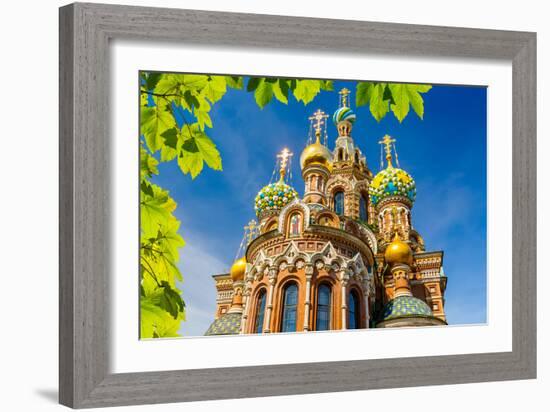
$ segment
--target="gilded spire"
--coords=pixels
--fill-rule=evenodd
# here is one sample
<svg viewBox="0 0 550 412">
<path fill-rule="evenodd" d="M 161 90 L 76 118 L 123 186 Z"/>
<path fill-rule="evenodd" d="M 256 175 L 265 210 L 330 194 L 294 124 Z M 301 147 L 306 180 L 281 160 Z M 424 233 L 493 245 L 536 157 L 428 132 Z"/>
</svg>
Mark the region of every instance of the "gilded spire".
<svg viewBox="0 0 550 412">
<path fill-rule="evenodd" d="M 320 137 L 322 132 L 322 128 L 326 121 L 326 120 L 329 116 L 321 110 L 319 108 L 313 115 L 309 117 L 309 119 L 312 123 L 313 128 L 314 128 L 316 140 L 316 143 L 320 143 Z"/>
<path fill-rule="evenodd" d="M 277 155 L 277 158 L 280 159 L 280 167 L 279 171 L 280 175 L 280 181 L 284 181 L 284 176 L 285 178 L 287 166 L 289 163 L 290 158 L 293 156 L 293 153 L 288 150 L 288 148 L 284 148 L 281 152 L 281 153 Z"/>
<path fill-rule="evenodd" d="M 395 141 L 395 139 L 392 139 L 389 135 L 385 135 L 384 138 L 378 143 L 385 146 L 384 148 L 386 155 L 386 159 L 388 164 L 388 168 L 392 168 L 393 167 L 392 162 L 392 156 L 391 149 L 392 145 Z"/>
<path fill-rule="evenodd" d="M 339 91 L 340 98 L 339 103 L 339 107 L 342 108 L 349 108 L 350 106 L 349 97 L 350 93 L 351 93 L 349 89 L 345 88 L 344 88 Z"/>
</svg>

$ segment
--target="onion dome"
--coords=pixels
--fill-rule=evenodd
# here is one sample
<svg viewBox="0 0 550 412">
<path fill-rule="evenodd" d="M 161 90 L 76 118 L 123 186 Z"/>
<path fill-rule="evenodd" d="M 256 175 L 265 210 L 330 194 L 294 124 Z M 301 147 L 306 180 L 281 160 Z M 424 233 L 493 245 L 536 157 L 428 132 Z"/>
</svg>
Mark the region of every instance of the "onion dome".
<svg viewBox="0 0 550 412">
<path fill-rule="evenodd" d="M 235 335 L 240 333 L 241 323 L 242 317 L 242 313 L 225 313 L 213 322 L 205 333 L 205 336 L 226 335 Z"/>
<path fill-rule="evenodd" d="M 318 164 L 330 168 L 332 159 L 332 155 L 329 149 L 320 141 L 321 131 L 322 128 L 328 115 L 319 109 L 309 118 L 311 122 L 310 134 L 309 138 L 311 139 L 311 130 L 315 129 L 315 142 L 307 146 L 303 151 L 300 157 L 300 165 L 302 169 L 313 164 Z"/>
<path fill-rule="evenodd" d="M 280 210 L 295 199 L 298 198 L 298 194 L 295 189 L 285 183 L 285 182 L 281 180 L 279 181 L 268 185 L 260 190 L 255 199 L 255 211 L 258 216 L 266 211 L 278 211 Z"/>
<path fill-rule="evenodd" d="M 433 314 L 429 306 L 423 301 L 413 296 L 399 296 L 388 302 L 383 308 L 381 315 L 382 321 L 398 318 L 415 317 L 433 317 Z"/>
<path fill-rule="evenodd" d="M 371 203 L 375 206 L 382 200 L 388 197 L 397 196 L 401 196 L 407 198 L 410 202 L 414 202 L 416 195 L 416 184 L 413 178 L 405 171 L 399 168 L 394 168 L 392 164 L 391 145 L 395 140 L 386 135 L 380 143 L 386 145 L 386 158 L 388 162 L 387 168 L 379 172 L 372 181 L 369 187 L 369 192 Z"/>
<path fill-rule="evenodd" d="M 375 206 L 384 198 L 392 196 L 402 196 L 407 198 L 412 202 L 414 202 L 416 195 L 416 185 L 414 179 L 405 171 L 401 169 L 389 167 L 376 174 L 369 188 L 369 193 L 372 204 Z"/>
<path fill-rule="evenodd" d="M 400 239 L 397 233 L 395 233 L 394 239 L 387 247 L 384 255 L 386 263 L 390 265 L 399 264 L 404 264 L 411 265 L 413 258 L 413 253 L 409 245 Z"/>
<path fill-rule="evenodd" d="M 245 257 L 242 257 L 234 262 L 230 270 L 230 275 L 232 280 L 235 281 L 240 281 L 244 279 L 244 275 L 246 270 L 246 261 Z"/>
<path fill-rule="evenodd" d="M 333 121 L 335 125 L 343 121 L 347 121 L 351 123 L 354 123 L 356 119 L 356 116 L 354 112 L 348 107 L 341 107 L 335 111 L 333 115 Z"/>
<path fill-rule="evenodd" d="M 300 165 L 302 169 L 307 166 L 315 164 L 319 164 L 329 168 L 331 163 L 332 155 L 329 149 L 325 145 L 321 144 L 319 138 L 317 137 L 316 141 L 305 148 L 302 153 L 300 157 Z"/>
<path fill-rule="evenodd" d="M 279 181 L 270 184 L 264 187 L 260 190 L 255 198 L 255 211 L 258 217 L 259 217 L 266 212 L 278 212 L 288 204 L 299 197 L 296 190 L 284 182 L 284 178 L 286 174 L 286 169 L 288 160 L 292 154 L 285 148 L 278 157 L 281 159 L 280 170 L 280 177 Z"/>
<path fill-rule="evenodd" d="M 344 88 L 339 91 L 339 108 L 334 112 L 333 117 L 333 121 L 337 128 L 339 136 L 350 137 L 351 135 L 352 124 L 356 121 L 356 115 L 350 107 L 350 89 Z"/>
</svg>

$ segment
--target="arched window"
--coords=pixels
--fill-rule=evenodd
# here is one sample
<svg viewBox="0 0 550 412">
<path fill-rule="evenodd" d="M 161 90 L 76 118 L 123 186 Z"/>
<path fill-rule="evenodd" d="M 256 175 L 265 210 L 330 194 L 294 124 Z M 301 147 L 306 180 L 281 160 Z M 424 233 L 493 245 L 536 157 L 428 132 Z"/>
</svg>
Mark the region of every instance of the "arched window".
<svg viewBox="0 0 550 412">
<path fill-rule="evenodd" d="M 355 153 L 354 158 L 355 156 L 355 163 L 359 163 L 359 153 L 356 149 Z"/>
<path fill-rule="evenodd" d="M 290 223 L 290 229 L 289 231 L 290 235 L 300 235 L 301 225 L 301 217 L 300 213 L 295 213 L 293 214 L 292 214 L 289 221 Z"/>
<path fill-rule="evenodd" d="M 339 161 L 343 161 L 343 149 L 340 148 L 338 151 L 338 159 Z"/>
<path fill-rule="evenodd" d="M 319 176 L 317 179 L 317 189 L 318 191 L 322 191 L 323 189 L 323 179 Z"/>
<path fill-rule="evenodd" d="M 347 329 L 360 329 L 360 307 L 358 294 L 354 289 L 348 294 L 348 322 Z"/>
<path fill-rule="evenodd" d="M 263 331 L 264 315 L 265 311 L 266 299 L 266 293 L 263 289 L 259 294 L 257 298 L 257 303 L 256 307 L 257 309 L 255 321 L 255 327 L 254 329 L 255 333 L 262 333 Z"/>
<path fill-rule="evenodd" d="M 365 194 L 361 194 L 360 200 L 359 215 L 360 220 L 364 221 L 365 223 L 368 219 L 368 207 L 367 198 Z"/>
<path fill-rule="evenodd" d="M 343 215 L 344 213 L 344 192 L 340 191 L 339 191 L 334 194 L 334 209 L 335 213 L 339 215 Z"/>
<path fill-rule="evenodd" d="M 331 293 L 331 289 L 329 285 L 325 284 L 321 284 L 318 289 L 317 298 L 316 326 L 316 330 L 320 331 L 325 330 L 330 330 L 330 315 Z"/>
<path fill-rule="evenodd" d="M 283 302 L 282 319 L 281 332 L 295 332 L 297 323 L 297 309 L 298 289 L 296 283 L 291 283 L 285 287 L 283 294 Z"/>
</svg>

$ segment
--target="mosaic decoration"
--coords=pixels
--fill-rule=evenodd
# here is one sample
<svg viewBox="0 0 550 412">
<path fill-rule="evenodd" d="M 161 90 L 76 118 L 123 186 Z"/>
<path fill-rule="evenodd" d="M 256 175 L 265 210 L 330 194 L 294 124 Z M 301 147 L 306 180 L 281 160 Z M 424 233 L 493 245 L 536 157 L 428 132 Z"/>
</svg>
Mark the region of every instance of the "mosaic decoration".
<svg viewBox="0 0 550 412">
<path fill-rule="evenodd" d="M 208 329 L 205 334 L 207 336 L 220 335 L 224 335 L 239 334 L 240 330 L 242 315 L 241 313 L 226 313 L 219 318 L 214 321 Z"/>
<path fill-rule="evenodd" d="M 261 189 L 255 199 L 255 211 L 258 216 L 265 211 L 278 211 L 298 197 L 296 190 L 282 181 L 278 181 L 278 182 L 270 184 Z"/>
<path fill-rule="evenodd" d="M 412 177 L 405 171 L 398 168 L 388 167 L 377 174 L 373 180 L 369 188 L 369 193 L 372 204 L 376 206 L 383 198 L 391 196 L 400 196 L 407 197 L 412 202 L 414 202 L 416 195 L 416 184 Z"/>
<path fill-rule="evenodd" d="M 382 313 L 382 320 L 386 320 L 403 317 L 417 316 L 424 317 L 429 317 L 433 316 L 432 312 L 428 305 L 424 301 L 412 296 L 400 296 L 393 299 L 384 306 Z"/>
</svg>

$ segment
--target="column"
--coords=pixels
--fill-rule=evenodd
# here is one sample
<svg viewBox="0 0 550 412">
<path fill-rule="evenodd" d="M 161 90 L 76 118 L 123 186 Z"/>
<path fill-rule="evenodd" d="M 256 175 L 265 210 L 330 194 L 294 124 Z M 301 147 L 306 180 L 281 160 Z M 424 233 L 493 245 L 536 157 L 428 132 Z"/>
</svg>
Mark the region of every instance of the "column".
<svg viewBox="0 0 550 412">
<path fill-rule="evenodd" d="M 370 300 L 369 302 L 370 294 L 370 290 L 369 283 L 364 283 L 364 294 L 365 310 L 366 328 L 369 328 L 370 314 Z"/>
<path fill-rule="evenodd" d="M 342 320 L 341 325 L 341 329 L 347 329 L 347 287 L 349 279 L 349 275 L 345 269 L 340 272 L 341 290 L 341 316 Z"/>
<path fill-rule="evenodd" d="M 276 280 L 277 272 L 277 268 L 269 268 L 269 285 L 268 298 L 266 306 L 266 315 L 264 321 L 264 333 L 271 333 L 271 322 L 273 306 L 273 301 L 274 287 Z"/>
<path fill-rule="evenodd" d="M 309 322 L 311 302 L 311 282 L 313 274 L 314 269 L 312 264 L 307 264 L 305 268 L 306 280 L 305 300 L 304 305 L 304 316 L 303 331 L 310 331 L 310 326 Z"/>
<path fill-rule="evenodd" d="M 246 281 L 244 288 L 243 297 L 243 318 L 242 318 L 240 334 L 244 334 L 248 323 L 249 313 L 251 309 L 250 310 L 249 300 L 251 292 L 251 285 L 249 281 Z"/>
</svg>

